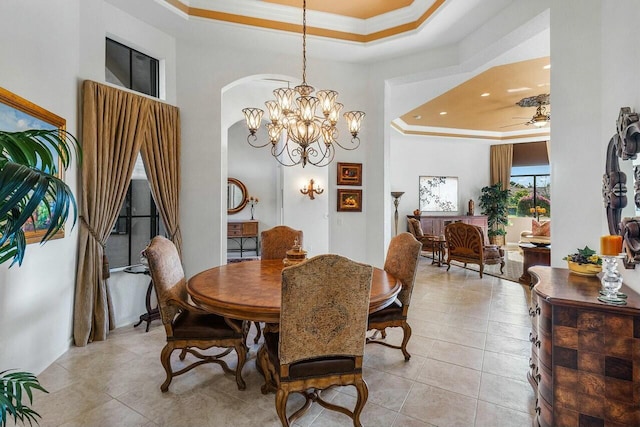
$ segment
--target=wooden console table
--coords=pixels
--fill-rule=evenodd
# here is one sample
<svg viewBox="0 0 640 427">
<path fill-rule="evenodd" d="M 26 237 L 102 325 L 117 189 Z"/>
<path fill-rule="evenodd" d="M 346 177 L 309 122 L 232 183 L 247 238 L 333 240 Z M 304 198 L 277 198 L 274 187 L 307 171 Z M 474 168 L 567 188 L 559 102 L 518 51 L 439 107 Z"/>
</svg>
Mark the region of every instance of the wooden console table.
<svg viewBox="0 0 640 427">
<path fill-rule="evenodd" d="M 551 257 L 550 256 L 551 251 L 550 246 L 541 247 L 531 244 L 520 244 L 519 246 L 523 252 L 523 272 L 519 279 L 520 282 L 529 285 L 531 284 L 531 277 L 528 271 L 529 267 L 538 265 L 545 266 L 550 266 Z"/>
<path fill-rule="evenodd" d="M 529 339 L 531 343 L 530 369 L 526 375 L 536 394 L 536 402 L 534 426 L 546 427 L 559 426 L 573 427 L 584 426 L 640 426 L 640 328 L 640 295 L 624 284 L 620 291 L 628 295 L 626 306 L 607 305 L 597 300 L 601 286 L 599 278 L 580 276 L 571 273 L 566 269 L 535 266 L 530 269 L 534 282 L 531 293 L 531 304 L 529 308 L 532 324 Z"/>
<path fill-rule="evenodd" d="M 450 223 L 461 222 L 482 227 L 485 241 L 487 245 L 489 242 L 487 231 L 488 231 L 487 216 L 482 215 L 474 216 L 454 216 L 450 215 L 444 216 L 421 216 L 419 217 L 411 215 L 407 215 L 407 218 L 414 218 L 419 219 L 424 233 L 427 234 L 438 236 L 444 235 L 444 228 Z"/>
<path fill-rule="evenodd" d="M 248 250 L 244 248 L 244 243 L 247 238 L 255 242 L 255 248 L 251 248 L 256 251 L 256 255 L 259 255 L 259 247 L 258 220 L 236 220 L 234 221 L 228 221 L 227 238 L 235 241 L 239 243 L 239 249 L 235 249 L 235 251 L 239 250 L 241 259 L 243 256 L 243 252 Z M 228 249 L 228 253 L 234 251 L 234 249 Z"/>
</svg>

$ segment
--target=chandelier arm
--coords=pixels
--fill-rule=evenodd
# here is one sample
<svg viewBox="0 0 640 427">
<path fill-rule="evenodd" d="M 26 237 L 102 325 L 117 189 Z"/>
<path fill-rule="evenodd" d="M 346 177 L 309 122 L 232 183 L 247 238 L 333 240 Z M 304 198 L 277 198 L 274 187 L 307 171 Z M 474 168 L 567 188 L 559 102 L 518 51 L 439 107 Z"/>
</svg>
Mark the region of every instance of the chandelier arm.
<svg viewBox="0 0 640 427">
<path fill-rule="evenodd" d="M 255 148 L 262 148 L 266 146 L 270 143 L 269 141 L 266 143 L 261 145 L 259 144 L 255 144 L 255 143 L 257 140 L 258 139 L 255 133 L 254 133 L 247 135 L 247 141 L 249 144 L 250 145 Z"/>
<path fill-rule="evenodd" d="M 351 147 L 345 146 L 343 146 L 337 139 L 333 142 L 335 143 L 341 148 L 345 150 L 350 151 L 357 149 L 360 145 L 360 138 L 356 136 L 351 139 L 351 142 L 356 145 Z"/>
<path fill-rule="evenodd" d="M 309 150 L 308 163 L 314 166 L 319 167 L 323 167 L 328 165 L 333 160 L 335 153 L 335 149 L 331 146 L 326 146 L 326 150 L 322 150 L 322 147 L 319 143 L 319 150 L 314 147 L 310 147 Z M 316 159 L 315 161 L 312 159 Z"/>
</svg>

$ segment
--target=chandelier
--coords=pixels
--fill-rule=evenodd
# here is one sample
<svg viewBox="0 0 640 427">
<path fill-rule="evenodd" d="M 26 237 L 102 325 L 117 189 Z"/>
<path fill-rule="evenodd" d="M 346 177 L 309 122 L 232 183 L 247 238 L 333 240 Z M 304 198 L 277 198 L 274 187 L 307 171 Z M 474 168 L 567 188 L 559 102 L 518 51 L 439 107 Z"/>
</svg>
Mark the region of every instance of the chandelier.
<svg viewBox="0 0 640 427">
<path fill-rule="evenodd" d="M 279 88 L 272 91 L 276 99 L 265 102 L 271 122 L 266 124 L 269 141 L 263 144 L 257 143 L 256 133 L 260 125 L 264 111 L 258 108 L 244 108 L 243 111 L 249 132 L 247 143 L 256 148 L 261 148 L 271 144 L 271 154 L 283 166 L 293 166 L 301 163 L 303 167 L 308 163 L 317 166 L 327 166 L 335 157 L 335 145 L 347 150 L 354 150 L 361 144 L 358 135 L 365 112 L 359 111 L 349 111 L 343 114 L 352 137 L 350 146 L 344 146 L 338 142 L 338 131 L 336 127 L 343 104 L 337 102 L 338 92 L 331 90 L 318 90 L 313 97 L 315 89 L 306 83 L 306 0 L 303 0 L 303 57 L 302 84 L 293 88 Z M 318 107 L 322 110 L 322 116 L 315 115 Z"/>
</svg>

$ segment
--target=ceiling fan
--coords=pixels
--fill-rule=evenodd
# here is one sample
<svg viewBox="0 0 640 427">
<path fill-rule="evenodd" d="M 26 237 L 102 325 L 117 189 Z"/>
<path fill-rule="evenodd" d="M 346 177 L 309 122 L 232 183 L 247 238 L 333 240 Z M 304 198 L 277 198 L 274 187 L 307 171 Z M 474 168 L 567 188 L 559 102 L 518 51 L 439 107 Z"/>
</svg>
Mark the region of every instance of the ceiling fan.
<svg viewBox="0 0 640 427">
<path fill-rule="evenodd" d="M 550 112 L 547 106 L 550 106 L 550 94 L 541 94 L 536 96 L 528 97 L 522 99 L 515 104 L 522 107 L 536 107 L 536 112 L 527 122 L 510 125 L 503 127 L 522 125 L 532 125 L 536 127 L 545 127 L 551 120 Z M 528 119 L 525 117 L 514 117 L 517 118 Z"/>
</svg>

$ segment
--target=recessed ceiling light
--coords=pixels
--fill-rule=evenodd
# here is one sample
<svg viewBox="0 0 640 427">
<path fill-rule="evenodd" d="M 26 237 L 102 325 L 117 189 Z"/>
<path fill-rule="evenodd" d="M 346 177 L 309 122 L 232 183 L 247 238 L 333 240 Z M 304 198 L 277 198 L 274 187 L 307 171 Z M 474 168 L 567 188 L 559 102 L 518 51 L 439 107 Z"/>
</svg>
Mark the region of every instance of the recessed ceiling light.
<svg viewBox="0 0 640 427">
<path fill-rule="evenodd" d="M 479 96 L 483 97 L 486 97 L 490 95 L 490 93 L 486 92 L 484 93 L 483 93 Z"/>
<path fill-rule="evenodd" d="M 521 87 L 519 88 L 507 89 L 507 92 L 510 93 L 520 92 L 530 90 L 530 88 L 528 87 Z"/>
<path fill-rule="evenodd" d="M 414 115 L 413 118 L 417 120 L 421 119 L 423 117 L 420 115 Z"/>
<path fill-rule="evenodd" d="M 445 111 L 443 111 L 438 114 L 442 115 L 446 115 L 448 113 Z"/>
<path fill-rule="evenodd" d="M 552 67 L 550 66 L 552 65 L 548 64 L 544 66 L 543 69 L 549 69 Z"/>
</svg>

